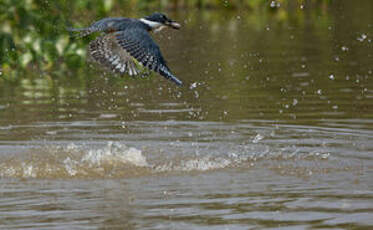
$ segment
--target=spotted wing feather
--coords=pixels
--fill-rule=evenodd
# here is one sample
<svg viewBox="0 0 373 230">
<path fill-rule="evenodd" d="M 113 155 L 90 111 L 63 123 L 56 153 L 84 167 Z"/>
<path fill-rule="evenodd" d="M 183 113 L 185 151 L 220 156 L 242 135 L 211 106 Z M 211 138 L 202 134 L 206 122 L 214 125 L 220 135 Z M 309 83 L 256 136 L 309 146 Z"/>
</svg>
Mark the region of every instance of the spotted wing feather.
<svg viewBox="0 0 373 230">
<path fill-rule="evenodd" d="M 117 43 L 128 53 L 144 66 L 150 70 L 157 72 L 164 77 L 174 82 L 178 85 L 182 85 L 182 82 L 172 74 L 165 61 L 157 44 L 153 40 L 147 31 L 142 29 L 131 28 L 124 31 L 119 31 L 112 34 L 115 36 Z"/>
<path fill-rule="evenodd" d="M 122 74 L 127 73 L 132 76 L 140 73 L 135 64 L 132 57 L 124 50 L 117 44 L 115 37 L 111 34 L 106 34 L 108 35 L 101 36 L 90 42 L 89 47 L 89 53 L 92 59 L 99 64 L 111 69 L 113 72 Z"/>
</svg>

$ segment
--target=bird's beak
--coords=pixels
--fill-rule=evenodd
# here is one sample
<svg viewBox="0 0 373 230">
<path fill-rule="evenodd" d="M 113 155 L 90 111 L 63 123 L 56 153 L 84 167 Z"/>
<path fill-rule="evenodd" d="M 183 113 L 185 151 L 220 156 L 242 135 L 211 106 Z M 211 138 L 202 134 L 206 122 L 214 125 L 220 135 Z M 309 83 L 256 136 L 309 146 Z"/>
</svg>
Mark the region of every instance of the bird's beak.
<svg viewBox="0 0 373 230">
<path fill-rule="evenodd" d="M 167 25 L 174 29 L 180 29 L 181 27 L 182 26 L 178 23 L 174 21 L 169 21 L 171 22 L 167 22 Z"/>
</svg>

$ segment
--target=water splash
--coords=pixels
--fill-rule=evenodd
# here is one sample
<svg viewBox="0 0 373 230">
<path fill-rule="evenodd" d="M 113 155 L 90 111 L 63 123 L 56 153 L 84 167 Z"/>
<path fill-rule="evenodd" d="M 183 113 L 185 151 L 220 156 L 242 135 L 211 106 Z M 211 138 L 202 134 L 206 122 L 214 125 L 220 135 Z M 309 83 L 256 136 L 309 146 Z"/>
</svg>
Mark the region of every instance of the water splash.
<svg viewBox="0 0 373 230">
<path fill-rule="evenodd" d="M 143 156 L 141 151 L 137 149 L 132 147 L 128 147 L 120 143 L 108 142 L 107 146 L 104 149 L 90 150 L 82 157 L 81 162 L 87 163 L 91 166 L 99 166 L 103 164 L 108 163 L 112 164 L 115 163 L 132 164 L 136 166 L 143 167 L 149 166 L 144 156 Z"/>
<path fill-rule="evenodd" d="M 90 149 L 85 146 L 80 146 L 73 144 L 65 146 L 50 146 L 39 149 L 34 149 L 24 154 L 20 154 L 4 159 L 0 162 L 0 177 L 38 178 L 55 178 L 88 177 L 119 177 L 136 175 L 147 170 L 148 166 L 147 160 L 140 150 L 132 147 L 128 147 L 124 144 L 113 142 L 108 142 L 106 146 Z"/>
<path fill-rule="evenodd" d="M 172 157 L 168 154 L 164 156 L 152 156 L 153 161 L 149 161 L 142 151 L 118 142 L 109 142 L 103 146 L 94 146 L 70 144 L 63 146 L 46 146 L 35 149 L 32 149 L 28 152 L 16 154 L 12 154 L 0 160 L 0 178 L 71 178 L 121 178 L 150 175 L 160 173 L 202 172 L 227 168 L 249 168 L 260 165 L 262 163 L 269 165 L 280 165 L 291 164 L 300 165 L 302 161 L 315 162 L 325 161 L 330 157 L 330 153 L 302 153 L 298 151 L 289 151 L 285 149 L 278 151 L 274 151 L 269 148 L 259 149 L 252 149 L 259 146 L 258 142 L 264 138 L 262 134 L 257 134 L 252 141 L 248 141 L 252 144 L 245 144 L 234 151 L 226 153 L 216 153 L 212 152 L 201 154 L 173 155 Z"/>
<path fill-rule="evenodd" d="M 184 160 L 180 160 L 179 162 L 171 161 L 167 163 L 154 166 L 154 170 L 157 172 L 166 172 L 177 171 L 175 172 L 184 171 L 188 171 L 186 172 L 195 171 L 204 171 L 218 169 L 225 168 L 231 165 L 233 160 L 229 159 L 220 157 L 216 158 L 206 156 L 201 158 L 196 158 Z"/>
<path fill-rule="evenodd" d="M 360 35 L 357 39 L 358 41 L 363 42 L 368 36 L 364 33 Z"/>
<path fill-rule="evenodd" d="M 254 138 L 252 141 L 254 143 L 259 143 L 263 138 L 264 140 L 264 136 L 258 133 Z"/>
</svg>

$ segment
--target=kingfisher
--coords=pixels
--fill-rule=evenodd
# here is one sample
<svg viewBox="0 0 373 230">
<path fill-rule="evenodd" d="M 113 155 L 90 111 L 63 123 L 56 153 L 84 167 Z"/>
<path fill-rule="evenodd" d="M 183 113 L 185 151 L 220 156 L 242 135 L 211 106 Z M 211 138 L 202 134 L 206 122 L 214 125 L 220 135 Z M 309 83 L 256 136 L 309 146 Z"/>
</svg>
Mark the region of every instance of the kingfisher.
<svg viewBox="0 0 373 230">
<path fill-rule="evenodd" d="M 175 77 L 169 68 L 161 52 L 159 47 L 151 37 L 150 32 L 158 32 L 167 27 L 175 29 L 180 29 L 181 25 L 175 21 L 170 19 L 164 14 L 156 12 L 148 16 L 139 19 L 119 17 L 113 18 L 105 18 L 98 21 L 85 28 L 68 28 L 69 31 L 78 32 L 78 37 L 83 37 L 95 32 L 100 32 L 103 34 L 89 43 L 88 52 L 92 59 L 99 64 L 108 68 L 115 73 L 124 74 L 126 73 L 131 76 L 134 76 L 142 73 L 141 66 L 147 70 L 156 72 L 180 86 L 182 85 L 182 81 Z"/>
</svg>

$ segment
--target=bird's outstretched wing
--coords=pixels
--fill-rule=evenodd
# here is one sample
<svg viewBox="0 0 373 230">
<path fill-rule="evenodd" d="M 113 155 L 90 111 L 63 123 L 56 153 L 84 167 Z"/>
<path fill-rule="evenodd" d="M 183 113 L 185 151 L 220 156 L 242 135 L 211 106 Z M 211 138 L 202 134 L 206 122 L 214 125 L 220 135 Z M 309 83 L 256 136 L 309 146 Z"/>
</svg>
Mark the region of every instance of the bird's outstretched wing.
<svg viewBox="0 0 373 230">
<path fill-rule="evenodd" d="M 136 75 L 140 72 L 136 66 L 132 57 L 117 43 L 116 37 L 111 34 L 107 34 L 97 38 L 89 43 L 89 53 L 92 59 L 98 63 L 108 68 L 113 72 L 122 74 L 127 72 L 131 76 Z"/>
<path fill-rule="evenodd" d="M 167 79 L 171 80 L 178 85 L 182 85 L 182 81 L 181 81 L 172 74 L 165 61 L 162 55 L 158 45 L 154 42 L 152 38 L 146 30 L 140 29 L 132 28 L 122 31 L 114 32 L 113 35 L 115 37 L 116 41 L 121 48 L 132 57 L 136 59 L 140 63 L 147 68 L 158 73 Z"/>
<path fill-rule="evenodd" d="M 148 69 L 156 72 L 168 79 L 174 82 L 178 85 L 182 85 L 182 82 L 173 75 L 167 66 L 158 46 L 153 40 L 147 31 L 139 29 L 128 29 L 124 31 L 120 31 L 103 35 L 90 42 L 89 47 L 89 53 L 93 60 L 100 64 L 109 68 L 114 72 L 121 73 L 127 73 L 131 76 L 136 75 L 140 73 L 134 61 L 135 58 L 139 63 Z"/>
</svg>

